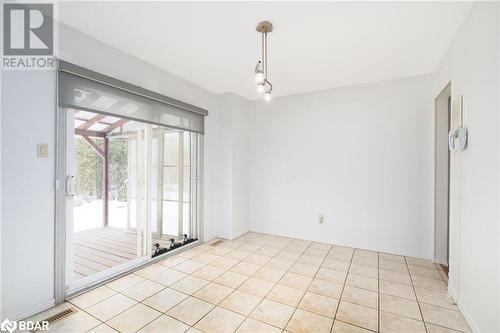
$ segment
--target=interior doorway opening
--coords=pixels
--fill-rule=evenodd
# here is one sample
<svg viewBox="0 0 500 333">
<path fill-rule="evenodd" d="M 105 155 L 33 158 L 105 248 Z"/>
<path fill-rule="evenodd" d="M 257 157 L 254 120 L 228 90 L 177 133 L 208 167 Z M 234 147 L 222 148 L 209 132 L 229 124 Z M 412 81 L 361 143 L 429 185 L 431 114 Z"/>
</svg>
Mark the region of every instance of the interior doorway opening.
<svg viewBox="0 0 500 333">
<path fill-rule="evenodd" d="M 451 128 L 451 83 L 449 83 L 436 98 L 435 103 L 435 199 L 435 232 L 434 261 L 444 266 L 447 272 L 449 265 L 449 248 L 450 216 L 450 152 L 448 146 L 448 135 Z"/>
</svg>

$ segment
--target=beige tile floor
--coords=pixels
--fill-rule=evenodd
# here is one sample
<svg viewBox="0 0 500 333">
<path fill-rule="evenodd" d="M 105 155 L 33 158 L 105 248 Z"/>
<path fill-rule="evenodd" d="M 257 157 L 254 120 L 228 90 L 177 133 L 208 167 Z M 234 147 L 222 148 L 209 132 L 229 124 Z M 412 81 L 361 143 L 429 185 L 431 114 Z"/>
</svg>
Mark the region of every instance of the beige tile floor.
<svg viewBox="0 0 500 333">
<path fill-rule="evenodd" d="M 203 244 L 161 261 L 70 300 L 66 303 L 35 317 L 41 319 L 63 308 L 72 307 L 78 309 L 77 313 L 54 323 L 50 331 L 71 332 L 250 332 L 356 332 L 434 333 L 471 332 L 457 306 L 447 297 L 446 276 L 432 261 L 327 244 L 254 233 L 248 233 L 233 241 L 222 241 L 215 245 Z"/>
</svg>

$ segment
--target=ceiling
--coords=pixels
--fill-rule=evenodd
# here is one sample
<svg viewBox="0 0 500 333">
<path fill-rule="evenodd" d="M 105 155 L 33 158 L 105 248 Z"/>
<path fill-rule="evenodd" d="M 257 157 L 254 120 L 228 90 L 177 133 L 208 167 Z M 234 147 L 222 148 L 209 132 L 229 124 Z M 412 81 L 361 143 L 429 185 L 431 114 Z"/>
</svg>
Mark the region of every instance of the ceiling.
<svg viewBox="0 0 500 333">
<path fill-rule="evenodd" d="M 260 53 L 260 36 L 254 29 L 259 21 L 266 19 L 273 23 L 276 30 L 269 35 L 269 79 L 274 84 L 273 95 L 280 96 L 422 74 L 433 72 L 471 7 L 471 2 L 121 2 L 60 2 L 59 17 L 62 22 L 117 48 L 146 61 L 217 94 L 233 92 L 251 100 L 259 98 L 252 72 Z"/>
</svg>

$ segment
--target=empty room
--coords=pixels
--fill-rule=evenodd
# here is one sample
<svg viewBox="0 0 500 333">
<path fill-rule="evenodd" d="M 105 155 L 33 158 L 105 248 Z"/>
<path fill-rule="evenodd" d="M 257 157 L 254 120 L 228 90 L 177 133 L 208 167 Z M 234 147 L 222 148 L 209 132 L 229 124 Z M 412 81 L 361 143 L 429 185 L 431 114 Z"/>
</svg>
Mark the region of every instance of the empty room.
<svg viewBox="0 0 500 333">
<path fill-rule="evenodd" d="M 0 147 L 0 332 L 243 333 L 287 332 L 292 333 L 500 333 L 500 2 L 492 1 L 275 1 L 5 1 L 1 2 Z"/>
</svg>

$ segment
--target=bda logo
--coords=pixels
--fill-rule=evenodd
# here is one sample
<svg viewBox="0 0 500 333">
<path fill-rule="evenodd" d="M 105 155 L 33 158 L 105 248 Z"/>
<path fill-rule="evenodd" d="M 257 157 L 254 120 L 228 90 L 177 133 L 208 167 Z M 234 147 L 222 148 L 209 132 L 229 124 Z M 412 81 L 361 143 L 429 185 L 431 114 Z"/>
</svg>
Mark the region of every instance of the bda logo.
<svg viewBox="0 0 500 333">
<path fill-rule="evenodd" d="M 53 55 L 53 4 L 34 3 L 36 4 L 5 3 L 3 8 L 4 34 L 4 55 L 14 56 L 25 55 Z"/>
<path fill-rule="evenodd" d="M 16 330 L 17 326 L 17 322 L 13 321 L 8 320 L 10 319 L 5 319 L 0 325 L 0 330 L 3 331 L 7 331 L 10 333 L 14 332 Z"/>
</svg>

